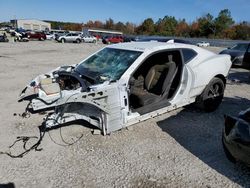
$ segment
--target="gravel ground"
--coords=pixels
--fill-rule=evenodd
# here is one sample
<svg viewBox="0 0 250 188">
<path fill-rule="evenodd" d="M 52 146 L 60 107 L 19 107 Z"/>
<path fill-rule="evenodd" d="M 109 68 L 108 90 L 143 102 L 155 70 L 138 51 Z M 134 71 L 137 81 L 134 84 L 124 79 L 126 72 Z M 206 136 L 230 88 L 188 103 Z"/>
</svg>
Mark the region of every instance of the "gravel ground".
<svg viewBox="0 0 250 188">
<path fill-rule="evenodd" d="M 250 170 L 241 164 L 234 165 L 227 160 L 222 149 L 221 138 L 223 123 L 223 114 L 237 115 L 240 110 L 244 110 L 250 106 L 250 96 L 249 73 L 242 69 L 231 69 L 223 103 L 218 110 L 212 113 L 200 112 L 191 106 L 177 110 L 135 125 L 130 128 L 115 132 L 108 136 L 96 135 L 91 135 L 91 128 L 80 125 L 73 125 L 53 130 L 46 134 L 39 147 L 42 151 L 31 151 L 22 158 L 11 158 L 5 155 L 0 155 L 0 184 L 12 183 L 17 187 L 42 187 L 131 187 L 250 187 Z M 17 136 L 39 136 L 38 127 L 41 123 L 44 115 L 36 115 L 24 119 L 18 116 L 13 116 L 14 113 L 21 113 L 24 109 L 24 103 L 17 103 L 17 98 L 22 88 L 33 78 L 40 73 L 44 73 L 58 66 L 76 63 L 102 47 L 102 44 L 61 44 L 48 41 L 41 42 L 31 41 L 27 43 L 0 43 L 0 84 L 1 88 L 0 97 L 0 131 L 0 151 L 11 151 L 14 155 L 22 152 L 22 143 L 18 143 L 14 148 L 7 148 L 15 141 Z M 213 51 L 218 52 L 221 48 L 208 48 Z M 28 145 L 37 141 L 32 139 Z"/>
</svg>

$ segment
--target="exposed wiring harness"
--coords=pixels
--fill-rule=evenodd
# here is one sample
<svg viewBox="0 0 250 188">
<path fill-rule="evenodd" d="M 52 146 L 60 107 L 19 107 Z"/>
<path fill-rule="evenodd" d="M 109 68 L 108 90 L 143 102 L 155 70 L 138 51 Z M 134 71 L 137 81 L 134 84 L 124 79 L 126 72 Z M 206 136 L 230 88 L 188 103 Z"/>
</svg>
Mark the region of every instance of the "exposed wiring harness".
<svg viewBox="0 0 250 188">
<path fill-rule="evenodd" d="M 13 148 L 17 143 L 22 142 L 23 142 L 23 147 L 24 151 L 19 154 L 16 155 L 11 153 L 12 152 L 4 152 L 0 151 L 0 155 L 3 154 L 7 155 L 12 158 L 21 158 L 28 153 L 33 150 L 37 151 L 41 151 L 42 149 L 43 148 L 38 148 L 40 145 L 46 133 L 48 133 L 49 136 L 52 141 L 53 142 L 58 145 L 61 146 L 67 147 L 72 145 L 79 141 L 83 136 L 83 134 L 71 143 L 66 141 L 65 140 L 62 135 L 61 126 L 60 129 L 60 137 L 64 144 L 57 143 L 52 137 L 50 134 L 49 129 L 48 129 L 43 125 L 41 126 L 39 126 L 39 137 L 35 136 L 18 136 L 14 142 L 9 147 L 9 149 Z M 28 148 L 27 147 L 28 142 L 32 139 L 38 139 L 37 142 Z"/>
<path fill-rule="evenodd" d="M 43 150 L 41 149 L 43 148 L 38 148 L 40 145 L 43 138 L 45 134 L 45 130 L 43 130 L 43 127 L 45 126 L 39 126 L 39 134 L 40 134 L 39 138 L 36 136 L 18 136 L 16 140 L 13 144 L 9 146 L 9 149 L 16 145 L 17 143 L 22 141 L 23 143 L 23 147 L 24 151 L 22 153 L 15 155 L 10 152 L 1 152 L 0 150 L 0 154 L 4 154 L 10 156 L 12 158 L 21 158 L 32 150 L 39 151 Z M 38 139 L 38 141 L 30 147 L 28 149 L 26 146 L 28 142 L 31 139 Z"/>
<path fill-rule="evenodd" d="M 40 146 L 41 142 L 44 137 L 47 131 L 50 138 L 55 144 L 66 147 L 74 144 L 80 140 L 83 136 L 83 134 L 71 143 L 66 141 L 65 140 L 62 135 L 61 126 L 60 129 L 60 137 L 64 144 L 60 144 L 55 141 L 52 137 L 49 132 L 51 129 L 46 127 L 45 123 L 48 118 L 48 116 L 47 115 L 46 119 L 42 125 L 38 127 L 39 129 L 39 137 L 35 136 L 18 136 L 11 146 L 9 146 L 9 149 L 13 148 L 17 143 L 22 142 L 23 142 L 23 147 L 24 151 L 19 154 L 16 155 L 11 153 L 12 152 L 4 152 L 0 151 L 0 155 L 3 154 L 7 155 L 12 158 L 21 158 L 28 153 L 33 150 L 37 151 L 41 151 L 43 149 L 41 148 L 37 148 Z M 23 118 L 27 118 L 30 117 L 30 114 L 28 110 L 29 107 L 31 103 L 30 101 L 27 106 L 24 113 L 18 115 Z M 38 139 L 37 142 L 28 148 L 27 147 L 28 142 L 32 139 Z M 65 105 L 69 99 L 76 94 L 72 94 L 65 102 Z M 62 114 L 64 114 L 66 109 L 65 106 L 62 111 Z M 61 124 L 56 120 L 58 119 L 52 119 L 55 121 L 59 124 Z M 14 113 L 14 117 L 15 116 L 18 114 Z"/>
</svg>

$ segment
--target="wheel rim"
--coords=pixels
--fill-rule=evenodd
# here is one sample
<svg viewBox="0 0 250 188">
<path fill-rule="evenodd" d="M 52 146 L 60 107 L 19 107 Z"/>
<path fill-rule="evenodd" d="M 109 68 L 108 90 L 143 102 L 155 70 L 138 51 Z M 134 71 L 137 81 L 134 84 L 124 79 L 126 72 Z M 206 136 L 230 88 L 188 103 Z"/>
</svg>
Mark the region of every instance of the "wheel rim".
<svg viewBox="0 0 250 188">
<path fill-rule="evenodd" d="M 206 105 L 210 108 L 212 109 L 218 107 L 221 102 L 223 98 L 224 94 L 224 85 L 223 87 L 222 83 L 217 82 L 213 84 L 212 84 L 209 89 L 207 93 L 207 95 L 204 101 L 205 101 Z"/>
<path fill-rule="evenodd" d="M 208 98 L 214 99 L 220 96 L 221 95 L 223 95 L 223 93 L 221 85 L 218 83 L 216 83 L 212 85 L 209 89 L 208 94 Z"/>
</svg>

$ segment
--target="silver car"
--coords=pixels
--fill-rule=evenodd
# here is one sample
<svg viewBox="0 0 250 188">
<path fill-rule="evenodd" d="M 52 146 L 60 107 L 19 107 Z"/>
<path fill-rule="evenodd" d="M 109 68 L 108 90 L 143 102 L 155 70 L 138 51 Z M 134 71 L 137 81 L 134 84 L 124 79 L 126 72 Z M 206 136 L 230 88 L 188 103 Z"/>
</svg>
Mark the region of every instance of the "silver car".
<svg viewBox="0 0 250 188">
<path fill-rule="evenodd" d="M 59 42 L 63 42 L 61 43 L 69 42 L 73 42 L 80 43 L 82 40 L 80 34 L 76 33 L 68 33 L 68 34 L 61 36 L 56 40 Z"/>
</svg>

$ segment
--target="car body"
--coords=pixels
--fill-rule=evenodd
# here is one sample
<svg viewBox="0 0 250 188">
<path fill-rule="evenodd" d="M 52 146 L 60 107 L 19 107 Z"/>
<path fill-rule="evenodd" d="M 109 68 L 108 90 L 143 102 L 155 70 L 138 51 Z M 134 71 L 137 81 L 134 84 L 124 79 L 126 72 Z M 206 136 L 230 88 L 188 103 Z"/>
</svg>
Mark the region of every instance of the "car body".
<svg viewBox="0 0 250 188">
<path fill-rule="evenodd" d="M 208 42 L 202 41 L 196 44 L 196 45 L 200 47 L 206 47 L 210 46 L 210 43 Z"/>
<path fill-rule="evenodd" d="M 242 42 L 244 43 L 239 43 L 230 48 L 224 50 L 219 53 L 220 54 L 227 54 L 231 56 L 232 65 L 235 66 L 239 66 L 248 69 L 250 69 L 250 42 Z"/>
<path fill-rule="evenodd" d="M 14 30 L 19 33 L 24 33 L 31 32 L 31 30 L 27 30 L 22 28 L 18 28 Z"/>
<path fill-rule="evenodd" d="M 177 43 L 190 44 L 192 43 L 186 40 L 174 38 L 162 37 L 153 37 L 149 36 L 151 37 L 142 37 L 134 41 L 141 42 L 146 42 L 148 41 L 157 42 L 155 41 L 160 42 Z"/>
<path fill-rule="evenodd" d="M 80 43 L 82 40 L 81 35 L 78 33 L 69 33 L 65 35 L 63 35 L 58 37 L 57 41 L 60 42 L 64 43 L 67 42 L 73 42 Z"/>
<path fill-rule="evenodd" d="M 129 35 L 123 37 L 123 42 L 135 42 L 136 41 L 136 37 L 134 36 L 127 36 Z"/>
<path fill-rule="evenodd" d="M 5 30 L 7 33 L 11 33 L 10 34 L 15 31 L 15 29 L 11 27 L 9 27 Z"/>
<path fill-rule="evenodd" d="M 226 154 L 229 160 L 233 162 L 240 161 L 247 164 L 249 167 L 250 165 L 250 108 L 246 110 L 241 112 L 240 112 L 238 117 L 234 117 L 226 115 L 225 118 L 225 126 L 224 128 L 222 142 L 223 140 L 223 147 Z"/>
<path fill-rule="evenodd" d="M 98 41 L 103 38 L 102 37 L 102 36 L 97 34 L 93 34 L 94 38 L 95 36 Z"/>
<path fill-rule="evenodd" d="M 97 42 L 97 38 L 93 36 L 89 35 L 85 35 L 83 36 L 82 37 L 82 41 L 88 43 L 96 43 Z"/>
<path fill-rule="evenodd" d="M 25 32 L 19 33 L 15 31 L 14 34 L 14 41 L 17 42 L 15 41 L 22 42 L 29 42 L 28 34 Z"/>
<path fill-rule="evenodd" d="M 56 39 L 57 41 L 60 36 L 64 36 L 68 34 L 70 32 L 62 31 L 58 31 L 53 33 L 55 37 L 55 41 Z"/>
<path fill-rule="evenodd" d="M 105 44 L 118 43 L 124 42 L 123 41 L 123 37 L 121 36 L 107 36 L 105 37 L 104 37 L 102 41 L 104 45 Z"/>
<path fill-rule="evenodd" d="M 33 39 L 34 39 L 42 41 L 46 40 L 46 36 L 44 32 L 34 31 L 30 31 L 32 32 L 27 32 L 27 34 L 28 38 L 32 40 Z"/>
<path fill-rule="evenodd" d="M 47 40 L 51 40 L 55 39 L 55 35 L 50 33 L 46 33 L 46 38 Z"/>
<path fill-rule="evenodd" d="M 2 35 L 0 35 L 0 42 L 9 42 L 8 38 L 6 36 Z"/>
<path fill-rule="evenodd" d="M 24 101 L 30 101 L 26 109 L 32 113 L 50 110 L 54 111 L 45 120 L 46 127 L 52 127 L 78 120 L 83 120 L 101 129 L 104 135 L 142 121 L 195 102 L 203 109 L 207 111 L 213 111 L 218 107 L 222 100 L 227 76 L 231 65 L 230 56 L 226 55 L 219 55 L 196 46 L 176 43 L 146 42 L 130 42 L 110 45 L 93 54 L 78 64 L 74 65 L 60 67 L 45 74 L 41 74 L 30 82 L 22 91 L 19 98 L 19 102 Z"/>
<path fill-rule="evenodd" d="M 0 27 L 0 31 L 4 31 L 10 33 L 7 31 L 11 28 L 4 26 L 6 27 Z"/>
</svg>

